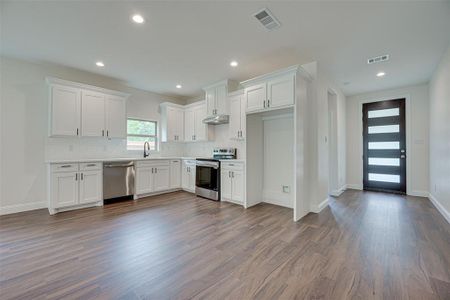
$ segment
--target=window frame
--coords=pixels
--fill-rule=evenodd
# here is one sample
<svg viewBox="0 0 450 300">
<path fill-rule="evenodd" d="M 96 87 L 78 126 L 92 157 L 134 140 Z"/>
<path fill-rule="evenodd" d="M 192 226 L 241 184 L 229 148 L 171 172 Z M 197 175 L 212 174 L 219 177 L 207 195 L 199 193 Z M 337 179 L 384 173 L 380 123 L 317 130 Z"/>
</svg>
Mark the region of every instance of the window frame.
<svg viewBox="0 0 450 300">
<path fill-rule="evenodd" d="M 159 142 L 159 130 L 158 121 L 153 119 L 147 119 L 132 117 L 127 117 L 127 151 L 142 151 L 139 149 L 135 149 L 137 148 L 130 149 L 128 143 L 128 137 L 139 137 L 154 138 L 155 140 L 155 148 L 154 150 L 150 150 L 150 152 L 159 152 L 160 147 Z M 147 122 L 151 122 L 155 124 L 155 135 L 132 134 L 128 134 L 128 120 L 138 121 Z"/>
</svg>

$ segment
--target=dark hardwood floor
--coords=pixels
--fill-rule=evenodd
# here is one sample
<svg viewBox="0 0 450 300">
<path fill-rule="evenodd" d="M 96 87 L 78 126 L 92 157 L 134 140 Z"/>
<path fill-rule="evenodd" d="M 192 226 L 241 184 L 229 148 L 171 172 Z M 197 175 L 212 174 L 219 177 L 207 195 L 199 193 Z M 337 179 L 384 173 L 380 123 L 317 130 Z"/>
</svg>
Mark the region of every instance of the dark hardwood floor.
<svg viewBox="0 0 450 300">
<path fill-rule="evenodd" d="M 0 217 L 0 299 L 242 299 L 450 299 L 450 226 L 426 198 L 421 198 L 351 190 L 330 201 L 330 205 L 319 214 L 310 214 L 299 222 L 292 222 L 292 210 L 267 204 L 262 204 L 247 210 L 233 204 L 208 201 L 184 192 L 178 192 L 134 201 L 115 203 L 107 206 L 63 213 L 51 217 L 45 209 Z"/>
</svg>

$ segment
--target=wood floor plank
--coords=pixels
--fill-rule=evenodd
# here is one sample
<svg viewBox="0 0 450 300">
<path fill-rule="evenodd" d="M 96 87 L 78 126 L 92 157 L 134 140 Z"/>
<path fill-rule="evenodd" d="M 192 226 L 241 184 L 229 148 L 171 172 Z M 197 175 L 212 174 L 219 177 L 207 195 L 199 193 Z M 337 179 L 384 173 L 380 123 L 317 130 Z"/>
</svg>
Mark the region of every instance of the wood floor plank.
<svg viewBox="0 0 450 300">
<path fill-rule="evenodd" d="M 318 214 L 309 214 L 298 222 L 292 222 L 292 210 L 268 204 L 261 204 L 246 210 L 231 203 L 209 201 L 184 192 L 179 192 L 62 213 L 52 216 L 43 210 L 0 216 L 0 299 L 450 299 L 450 226 L 426 198 L 349 190 L 337 198 L 332 198 L 328 207 Z"/>
</svg>

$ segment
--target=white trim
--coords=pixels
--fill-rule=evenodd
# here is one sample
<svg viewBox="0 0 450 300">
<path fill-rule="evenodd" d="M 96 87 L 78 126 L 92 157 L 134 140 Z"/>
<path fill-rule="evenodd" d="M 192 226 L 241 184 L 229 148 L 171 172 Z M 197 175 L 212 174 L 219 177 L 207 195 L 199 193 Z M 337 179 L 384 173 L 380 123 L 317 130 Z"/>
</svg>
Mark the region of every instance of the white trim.
<svg viewBox="0 0 450 300">
<path fill-rule="evenodd" d="M 406 192 L 409 196 L 411 192 L 411 175 L 412 155 L 407 154 L 412 153 L 411 148 L 411 98 L 410 94 L 403 94 L 394 94 L 378 98 L 373 98 L 363 99 L 359 101 L 359 108 L 357 112 L 358 113 L 357 122 L 358 129 L 361 134 L 363 132 L 362 113 L 363 104 L 368 103 L 376 102 L 385 101 L 404 98 L 405 100 L 406 139 L 406 149 L 407 153 L 406 158 L 406 184 L 407 190 Z M 363 190 L 363 171 L 364 163 L 362 162 L 359 172 L 361 180 L 361 188 L 356 188 Z M 359 146 L 361 151 L 361 160 L 364 153 L 363 146 L 363 139 L 362 134 L 358 135 L 360 140 Z"/>
<path fill-rule="evenodd" d="M 336 197 L 338 197 L 347 189 L 347 185 L 343 185 L 343 186 L 336 190 L 331 191 L 330 195 Z"/>
<path fill-rule="evenodd" d="M 414 190 L 412 191 L 410 191 L 407 195 L 420 197 L 424 197 L 428 198 L 429 194 L 429 192 L 428 191 Z"/>
<path fill-rule="evenodd" d="M 280 206 L 289 208 L 293 209 L 293 203 L 292 194 L 288 194 L 280 192 L 267 190 L 263 190 L 262 193 L 262 202 Z"/>
<path fill-rule="evenodd" d="M 240 82 L 240 86 L 241 85 L 245 87 L 250 86 L 256 83 L 263 81 L 265 81 L 273 77 L 277 77 L 283 75 L 287 75 L 291 73 L 295 74 L 296 73 L 300 70 L 304 71 L 302 67 L 299 65 L 294 65 L 277 71 L 259 76 Z M 308 75 L 310 74 L 306 72 L 307 76 Z"/>
<path fill-rule="evenodd" d="M 192 191 L 187 190 L 180 188 L 174 188 L 170 189 L 161 191 L 148 193 L 140 194 L 135 194 L 133 197 L 134 200 L 136 200 L 147 197 L 159 195 L 170 193 L 183 190 L 184 191 L 193 193 L 192 192 Z"/>
<path fill-rule="evenodd" d="M 311 212 L 316 213 L 320 213 L 324 208 L 328 206 L 329 202 L 329 198 L 327 196 L 327 198 L 317 205 L 317 207 L 313 207 L 311 210 Z"/>
<path fill-rule="evenodd" d="M 346 184 L 346 189 L 362 190 L 363 190 L 363 185 L 361 184 Z"/>
<path fill-rule="evenodd" d="M 450 224 L 450 212 L 446 210 L 444 206 L 430 193 L 429 193 L 428 197 L 432 203 L 436 208 L 439 211 L 449 224 Z"/>
<path fill-rule="evenodd" d="M 0 215 L 4 215 L 33 210 L 47 208 L 47 203 L 45 202 L 36 202 L 32 203 L 20 204 L 11 205 L 0 207 Z"/>
<path fill-rule="evenodd" d="M 104 93 L 106 94 L 119 96 L 127 98 L 131 95 L 130 94 L 118 91 L 108 89 L 90 85 L 71 81 L 65 80 L 59 78 L 51 77 L 46 77 L 46 82 L 50 85 L 59 85 L 68 86 L 81 89 L 85 89 L 98 92 Z"/>
</svg>

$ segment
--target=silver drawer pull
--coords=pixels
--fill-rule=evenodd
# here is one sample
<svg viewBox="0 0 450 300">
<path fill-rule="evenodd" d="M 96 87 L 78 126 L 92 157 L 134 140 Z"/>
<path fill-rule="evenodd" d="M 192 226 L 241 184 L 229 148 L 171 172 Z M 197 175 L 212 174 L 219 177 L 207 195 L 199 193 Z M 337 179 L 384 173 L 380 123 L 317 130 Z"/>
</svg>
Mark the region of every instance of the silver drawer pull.
<svg viewBox="0 0 450 300">
<path fill-rule="evenodd" d="M 95 164 L 88 164 L 85 166 L 89 167 L 93 167 L 97 165 Z"/>
<path fill-rule="evenodd" d="M 68 168 L 73 166 L 71 165 L 64 165 L 59 167 L 63 168 Z"/>
</svg>

